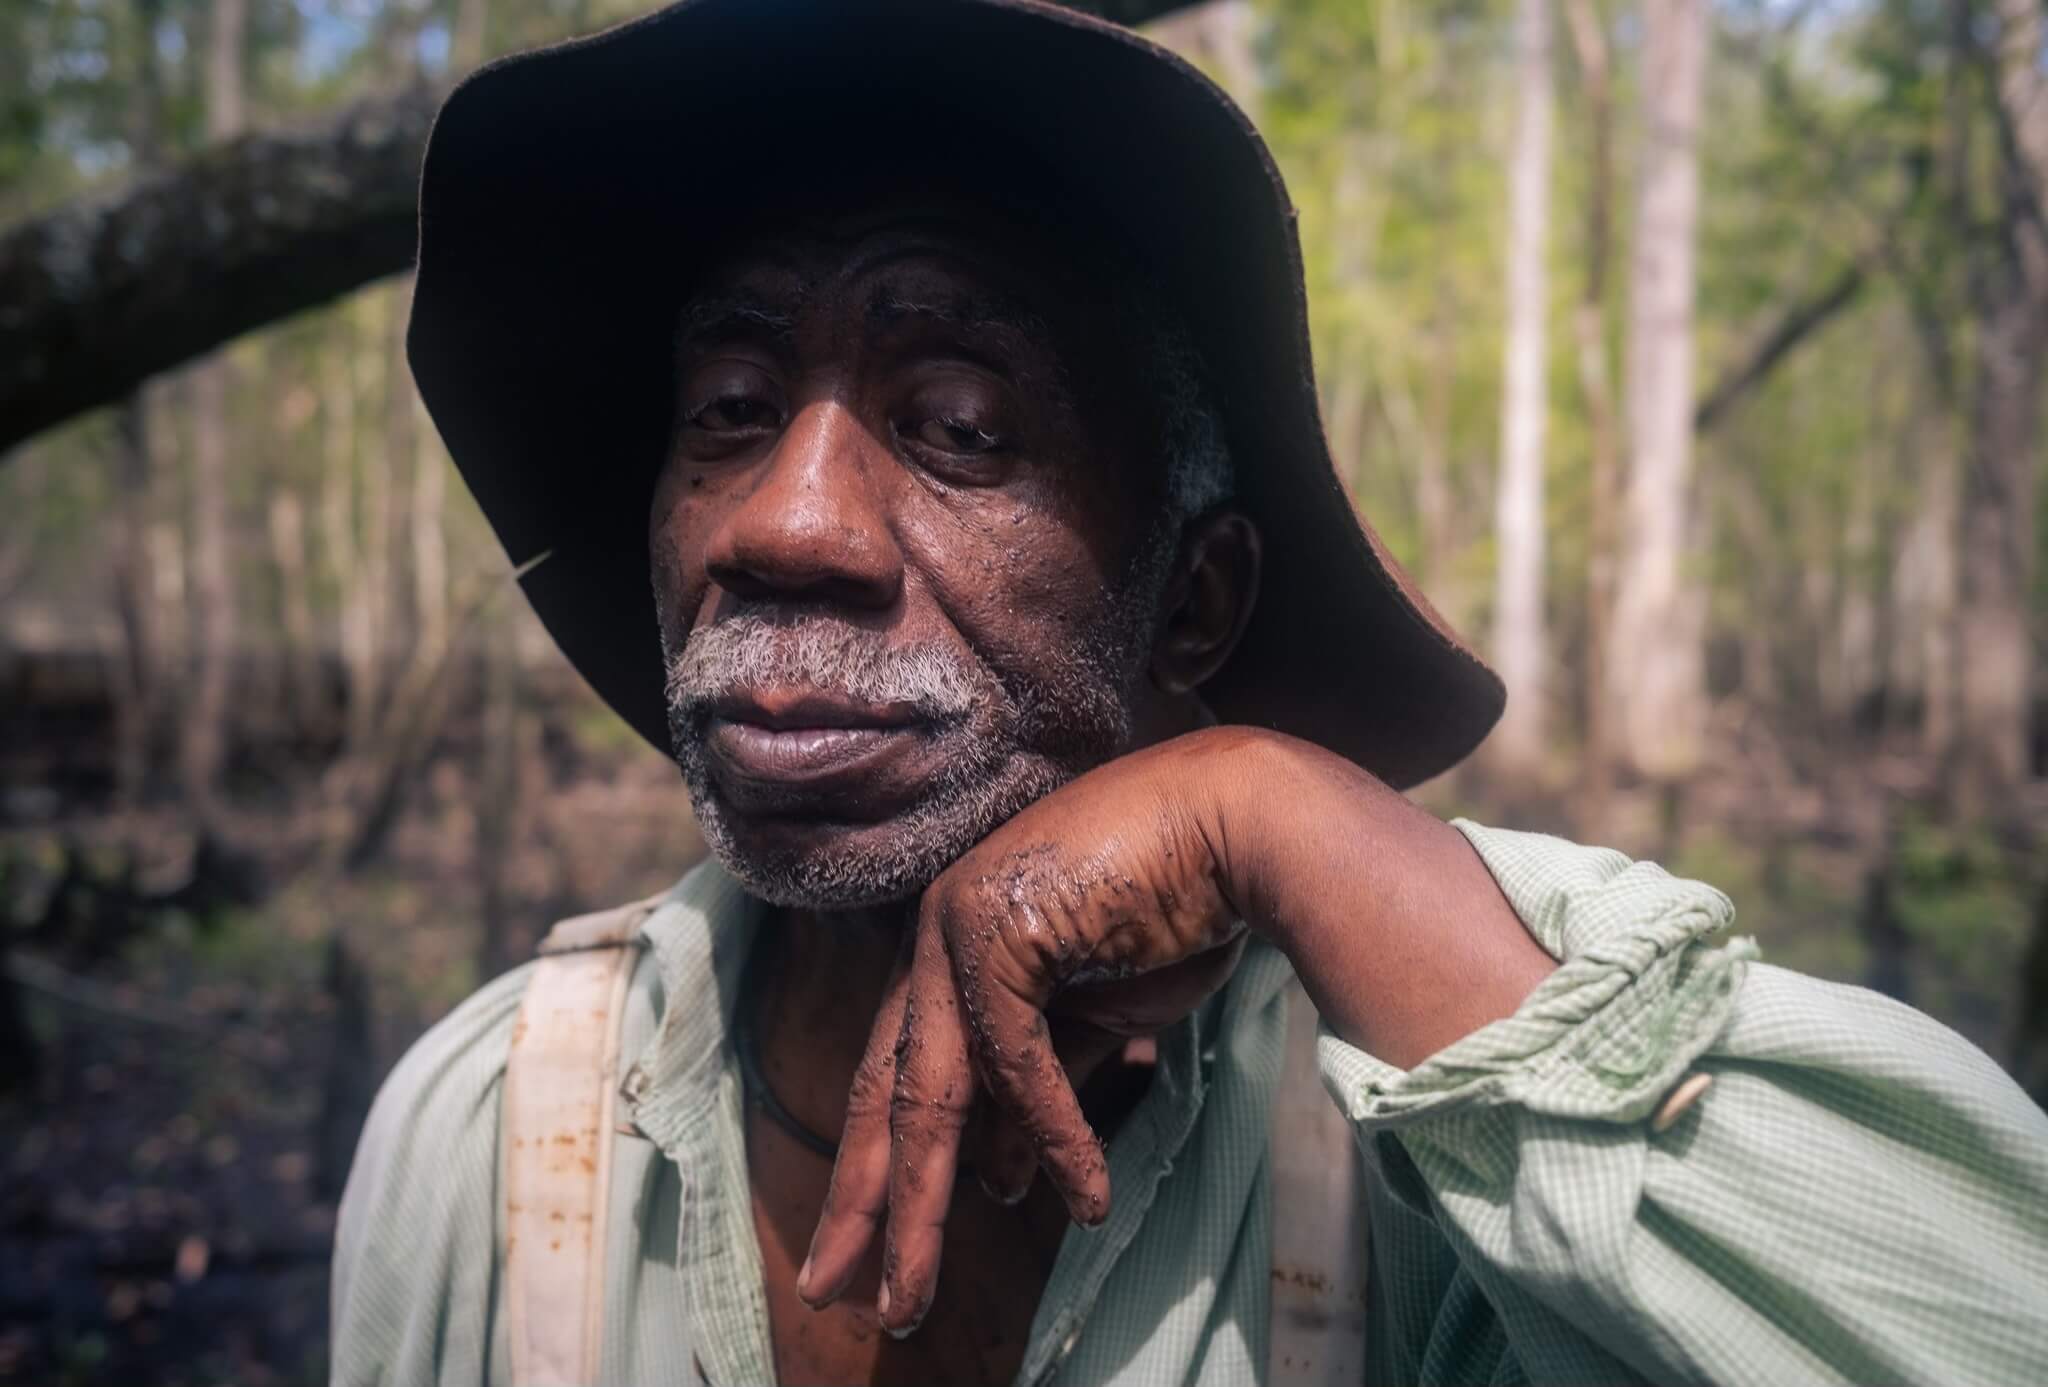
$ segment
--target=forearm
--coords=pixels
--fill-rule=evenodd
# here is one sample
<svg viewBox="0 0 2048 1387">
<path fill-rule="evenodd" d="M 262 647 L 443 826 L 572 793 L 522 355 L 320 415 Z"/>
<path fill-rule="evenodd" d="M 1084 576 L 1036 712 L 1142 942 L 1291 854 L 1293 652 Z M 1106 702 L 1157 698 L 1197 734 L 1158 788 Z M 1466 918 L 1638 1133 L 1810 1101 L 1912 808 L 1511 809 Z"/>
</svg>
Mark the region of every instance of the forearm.
<svg viewBox="0 0 2048 1387">
<path fill-rule="evenodd" d="M 1394 1198 L 1449 1240 L 1534 1381 L 2042 1381 L 2048 1342 L 2039 1328 L 2048 1298 L 2048 1121 L 1983 1054 L 1923 1016 L 1880 996 L 1754 964 L 1751 941 L 1723 938 L 1734 912 L 1722 893 L 1604 849 L 1459 824 L 1531 932 L 1562 963 L 1513 1014 L 1402 1070 L 1344 1044 L 1319 1047 L 1324 1079 Z M 1462 1326 L 1439 1321 L 1431 1334 L 1460 1336 Z M 1711 1089 L 1680 1088 L 1687 1076 L 1711 1080 Z"/>
<path fill-rule="evenodd" d="M 1557 964 L 1531 936 L 1465 837 L 1349 762 L 1309 743 L 1258 733 L 1240 744 L 1219 836 L 1229 891 L 1252 927 L 1286 952 L 1324 1020 L 1340 1037 L 1389 1064 L 1405 1069 L 1515 1009 Z"/>
</svg>

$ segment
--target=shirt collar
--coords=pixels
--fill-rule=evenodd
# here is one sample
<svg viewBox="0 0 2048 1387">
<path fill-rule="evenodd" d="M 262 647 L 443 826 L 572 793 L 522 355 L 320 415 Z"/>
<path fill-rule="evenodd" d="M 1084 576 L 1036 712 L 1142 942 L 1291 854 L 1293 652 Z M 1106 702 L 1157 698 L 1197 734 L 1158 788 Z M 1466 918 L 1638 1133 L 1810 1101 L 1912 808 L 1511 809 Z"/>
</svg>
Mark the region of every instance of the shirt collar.
<svg viewBox="0 0 2048 1387">
<path fill-rule="evenodd" d="M 642 923 L 639 933 L 654 954 L 661 986 L 656 1031 L 625 1078 L 623 1088 L 637 1126 L 663 1148 L 673 1149 L 684 1132 L 706 1116 L 715 1102 L 746 956 L 765 910 L 716 859 L 708 859 L 684 875 Z M 1264 947 L 1254 947 L 1222 993 L 1159 1037 L 1159 1067 L 1149 1091 L 1109 1143 L 1114 1176 L 1120 1148 L 1126 1148 L 1129 1170 L 1149 1183 L 1178 1154 L 1203 1106 L 1205 1061 L 1219 1042 L 1227 1043 L 1236 1019 L 1260 1011 L 1289 975 L 1282 960 L 1273 968 Z"/>
<path fill-rule="evenodd" d="M 623 1088 L 637 1126 L 666 1149 L 714 1103 L 743 963 L 762 908 L 715 859 L 708 859 L 682 877 L 642 923 L 638 934 L 654 954 L 660 988 L 657 1029 L 625 1077 Z"/>
</svg>

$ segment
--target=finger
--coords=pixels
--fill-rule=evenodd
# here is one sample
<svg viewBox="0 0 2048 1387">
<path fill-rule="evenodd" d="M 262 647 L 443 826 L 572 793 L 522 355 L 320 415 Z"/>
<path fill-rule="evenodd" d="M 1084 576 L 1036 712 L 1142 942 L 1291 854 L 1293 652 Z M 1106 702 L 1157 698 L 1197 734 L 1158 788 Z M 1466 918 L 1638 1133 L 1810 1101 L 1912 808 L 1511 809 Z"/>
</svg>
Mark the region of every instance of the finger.
<svg viewBox="0 0 2048 1387">
<path fill-rule="evenodd" d="M 1122 1036 L 1156 1035 L 1194 1010 L 1227 981 L 1236 968 L 1248 937 L 1241 931 L 1227 942 L 1127 979 L 1067 987 L 1048 1004 L 1057 1046 L 1064 1024 L 1087 1024 Z"/>
<path fill-rule="evenodd" d="M 896 1077 L 896 1051 L 908 996 L 909 960 L 907 953 L 892 974 L 849 1094 L 846 1120 L 821 1216 L 796 1285 L 799 1296 L 815 1310 L 830 1304 L 844 1292 L 881 1224 L 887 1199 L 890 1152 L 889 1108 Z"/>
<path fill-rule="evenodd" d="M 1053 1047 L 1046 1018 L 1032 1001 L 993 977 L 986 965 L 955 970 L 973 1044 L 973 1064 L 995 1105 L 1028 1135 L 1041 1168 L 1046 1172 L 1076 1222 L 1095 1227 L 1106 1217 L 1109 1207 L 1108 1172 L 1101 1143 L 1083 1115 L 1077 1097 Z"/>
<path fill-rule="evenodd" d="M 981 1119 L 970 1147 L 974 1168 L 984 1191 L 999 1203 L 1013 1205 L 1026 1198 L 1038 1167 L 1037 1149 L 1030 1134 L 1021 1124 L 987 1101 L 979 1109 Z M 1071 1087 L 1079 1092 L 1107 1060 L 1124 1048 L 1126 1038 L 1090 1024 L 1056 1019 L 1049 1024 L 1055 1053 Z"/>
<path fill-rule="evenodd" d="M 943 937 L 934 928 L 920 931 L 896 1057 L 895 1087 L 891 1107 L 892 1146 L 888 1172 L 889 1215 L 882 1290 L 876 1309 L 883 1327 L 899 1338 L 915 1329 L 929 1309 L 935 1290 L 962 1135 L 977 1091 Z"/>
</svg>

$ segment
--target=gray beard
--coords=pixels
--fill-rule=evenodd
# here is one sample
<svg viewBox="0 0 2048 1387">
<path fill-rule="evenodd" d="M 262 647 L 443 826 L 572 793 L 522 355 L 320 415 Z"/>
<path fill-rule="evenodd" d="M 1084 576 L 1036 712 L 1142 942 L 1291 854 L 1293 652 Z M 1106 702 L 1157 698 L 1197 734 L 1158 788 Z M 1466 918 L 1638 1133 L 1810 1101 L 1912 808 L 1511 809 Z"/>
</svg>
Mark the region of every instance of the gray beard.
<svg viewBox="0 0 2048 1387">
<path fill-rule="evenodd" d="M 1129 749 L 1133 696 L 1152 646 L 1159 602 L 1178 542 L 1178 525 L 1152 536 L 1115 588 L 1106 590 L 1080 641 L 1042 670 L 1004 676 L 972 654 L 944 645 L 891 648 L 882 637 L 819 612 L 751 604 L 692 634 L 681 651 L 667 651 L 666 695 L 673 753 L 688 788 L 701 832 L 712 853 L 755 896 L 782 907 L 842 910 L 909 901 L 989 832 L 1069 780 Z M 919 718 L 952 730 L 961 749 L 915 803 L 857 846 L 843 842 L 799 850 L 749 849 L 711 775 L 704 739 L 714 706 L 732 692 L 759 686 L 803 686 L 867 703 L 908 706 Z"/>
</svg>

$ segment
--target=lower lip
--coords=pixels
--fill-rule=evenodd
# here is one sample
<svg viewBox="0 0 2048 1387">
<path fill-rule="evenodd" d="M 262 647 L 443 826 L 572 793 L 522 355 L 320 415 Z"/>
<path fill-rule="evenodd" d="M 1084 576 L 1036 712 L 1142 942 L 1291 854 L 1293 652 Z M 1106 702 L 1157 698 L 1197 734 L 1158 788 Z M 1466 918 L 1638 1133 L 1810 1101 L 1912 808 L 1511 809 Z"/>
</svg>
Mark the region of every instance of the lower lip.
<svg viewBox="0 0 2048 1387">
<path fill-rule="evenodd" d="M 911 726 L 774 728 L 716 718 L 709 729 L 709 746 L 731 771 L 748 779 L 786 783 L 813 781 L 871 767 L 880 759 L 909 749 L 917 739 Z"/>
</svg>

